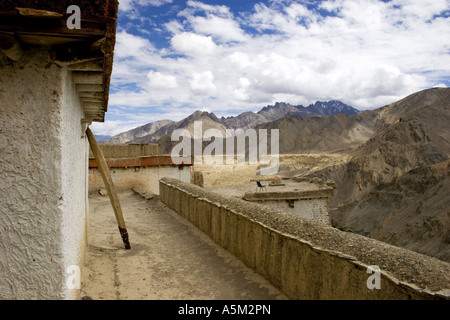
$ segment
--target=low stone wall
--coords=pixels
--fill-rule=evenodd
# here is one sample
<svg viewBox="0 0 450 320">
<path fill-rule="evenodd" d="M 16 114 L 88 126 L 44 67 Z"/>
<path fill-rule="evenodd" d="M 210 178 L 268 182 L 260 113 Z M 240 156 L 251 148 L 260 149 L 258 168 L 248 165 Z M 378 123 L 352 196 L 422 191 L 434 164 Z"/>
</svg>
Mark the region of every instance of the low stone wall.
<svg viewBox="0 0 450 320">
<path fill-rule="evenodd" d="M 309 199 L 295 200 L 281 200 L 273 201 L 275 200 L 261 201 L 251 201 L 262 205 L 291 214 L 297 215 L 305 219 L 312 220 L 322 224 L 331 225 L 331 219 L 328 212 L 328 198 L 319 198 L 315 199 Z"/>
<path fill-rule="evenodd" d="M 214 240 L 272 283 L 292 299 L 450 299 L 450 264 L 436 259 L 355 234 L 345 232 L 266 207 L 239 199 L 227 198 L 199 187 L 170 178 L 162 178 L 160 182 L 160 198 L 162 202 L 192 223 Z M 375 288 L 369 289 L 368 283 L 374 284 L 376 273 L 371 273 L 369 266 L 375 266 L 379 268 L 380 289 Z"/>
</svg>

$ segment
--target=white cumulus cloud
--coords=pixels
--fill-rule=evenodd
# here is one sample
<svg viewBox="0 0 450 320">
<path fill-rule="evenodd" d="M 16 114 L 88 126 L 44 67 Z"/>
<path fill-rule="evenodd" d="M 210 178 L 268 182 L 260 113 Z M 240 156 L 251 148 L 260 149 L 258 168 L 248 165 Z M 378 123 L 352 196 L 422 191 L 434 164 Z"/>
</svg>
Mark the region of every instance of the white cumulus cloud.
<svg viewBox="0 0 450 320">
<path fill-rule="evenodd" d="M 190 86 L 193 93 L 197 95 L 208 96 L 210 96 L 214 94 L 216 90 L 216 86 L 214 83 L 214 76 L 211 71 L 206 71 L 202 72 L 194 72 L 192 75 L 192 79 L 190 82 Z"/>
<path fill-rule="evenodd" d="M 164 74 L 160 72 L 156 72 L 152 70 L 148 72 L 147 77 L 149 81 L 149 85 L 151 88 L 164 89 L 172 89 L 177 87 L 177 80 L 176 76 L 168 74 Z"/>
<path fill-rule="evenodd" d="M 217 46 L 214 42 L 210 36 L 206 36 L 200 35 L 190 32 L 183 32 L 175 35 L 171 40 L 172 46 L 177 52 L 192 56 L 202 56 L 214 54 L 217 48 Z"/>
<path fill-rule="evenodd" d="M 206 107 L 218 115 L 229 115 L 232 110 L 246 111 L 281 101 L 306 104 L 317 100 L 338 99 L 360 109 L 380 107 L 424 88 L 445 85 L 450 76 L 450 60 L 448 36 L 450 32 L 449 0 L 394 0 L 387 2 L 376 0 L 324 0 L 314 9 L 307 5 L 309 1 L 273 0 L 267 4 L 256 2 L 252 10 L 245 12 L 232 12 L 226 1 L 218 5 L 189 0 L 185 9 L 170 17 L 158 27 L 170 44 L 160 49 L 148 37 L 152 32 L 138 34 L 131 28 L 119 26 L 117 38 L 109 109 L 119 106 L 130 108 L 158 108 L 164 105 L 160 117 L 167 111 L 183 114 L 197 108 Z M 121 3 L 123 9 L 138 14 L 141 6 L 168 4 L 171 0 L 150 1 L 126 0 Z"/>
</svg>

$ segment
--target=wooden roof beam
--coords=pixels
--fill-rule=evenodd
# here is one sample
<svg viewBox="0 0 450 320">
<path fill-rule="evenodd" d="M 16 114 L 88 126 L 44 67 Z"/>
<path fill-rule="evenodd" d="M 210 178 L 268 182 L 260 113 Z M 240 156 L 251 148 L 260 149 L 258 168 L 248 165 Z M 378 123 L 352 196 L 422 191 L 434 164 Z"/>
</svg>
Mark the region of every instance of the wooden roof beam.
<svg viewBox="0 0 450 320">
<path fill-rule="evenodd" d="M 103 92 L 104 90 L 104 89 L 103 85 L 82 84 L 81 84 L 77 84 L 76 86 L 76 90 L 79 92 Z"/>
<path fill-rule="evenodd" d="M 95 59 L 95 60 L 77 63 L 72 64 L 68 65 L 68 69 L 74 71 L 97 71 L 101 72 L 104 70 L 103 67 L 103 63 L 104 59 Z"/>
<path fill-rule="evenodd" d="M 73 79 L 75 83 L 80 84 L 103 84 L 104 76 L 102 72 L 88 71 L 84 72 L 74 71 L 73 74 Z"/>
<path fill-rule="evenodd" d="M 83 103 L 93 102 L 94 103 L 103 103 L 104 100 L 101 98 L 94 98 L 80 97 L 80 101 Z"/>
<path fill-rule="evenodd" d="M 78 95 L 80 99 L 86 98 L 90 98 L 94 99 L 101 98 L 103 102 L 104 95 L 102 94 L 104 93 L 96 92 L 86 92 L 82 91 L 84 92 L 78 92 Z"/>
</svg>

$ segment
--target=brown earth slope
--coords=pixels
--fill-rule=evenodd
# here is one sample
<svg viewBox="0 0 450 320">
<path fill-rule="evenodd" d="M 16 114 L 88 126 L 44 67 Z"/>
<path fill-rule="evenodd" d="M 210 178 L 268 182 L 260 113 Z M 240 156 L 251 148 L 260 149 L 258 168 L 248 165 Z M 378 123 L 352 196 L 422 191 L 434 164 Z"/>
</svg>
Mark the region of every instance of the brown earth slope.
<svg viewBox="0 0 450 320">
<path fill-rule="evenodd" d="M 372 121 L 375 134 L 367 141 L 351 152 L 347 163 L 323 169 L 315 174 L 321 177 L 335 180 L 337 184 L 335 197 L 329 202 L 333 209 L 331 213 L 333 223 L 337 226 L 394 244 L 450 261 L 450 211 L 450 200 L 448 168 L 447 161 L 450 157 L 450 89 L 436 88 L 419 92 L 397 102 L 370 112 L 376 115 L 376 121 Z"/>
<path fill-rule="evenodd" d="M 432 256 L 450 262 L 450 161 L 441 164 L 446 165 L 445 170 L 438 171 L 432 166 L 423 166 L 413 169 L 390 182 L 376 185 L 358 201 L 354 201 L 347 205 L 334 210 L 331 213 L 334 225 L 392 244 Z"/>
</svg>

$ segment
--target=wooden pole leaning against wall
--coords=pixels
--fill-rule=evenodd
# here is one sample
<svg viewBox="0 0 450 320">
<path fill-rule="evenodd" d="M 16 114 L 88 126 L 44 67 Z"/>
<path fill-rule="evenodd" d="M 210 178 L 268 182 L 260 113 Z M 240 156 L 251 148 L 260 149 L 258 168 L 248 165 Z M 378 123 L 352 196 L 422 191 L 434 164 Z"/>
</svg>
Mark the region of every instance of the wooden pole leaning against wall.
<svg viewBox="0 0 450 320">
<path fill-rule="evenodd" d="M 118 225 L 121 236 L 125 245 L 125 249 L 130 249 L 130 246 L 127 229 L 126 228 L 120 203 L 110 173 L 109 168 L 107 164 L 102 151 L 90 128 L 88 127 L 86 131 L 90 145 L 97 163 L 97 165 L 101 174 L 107 191 L 113 208 Z"/>
</svg>

